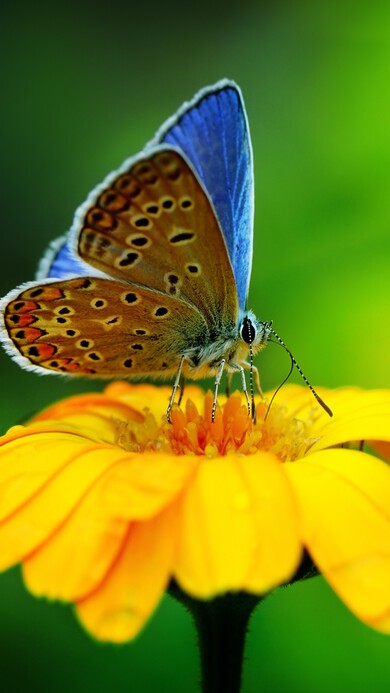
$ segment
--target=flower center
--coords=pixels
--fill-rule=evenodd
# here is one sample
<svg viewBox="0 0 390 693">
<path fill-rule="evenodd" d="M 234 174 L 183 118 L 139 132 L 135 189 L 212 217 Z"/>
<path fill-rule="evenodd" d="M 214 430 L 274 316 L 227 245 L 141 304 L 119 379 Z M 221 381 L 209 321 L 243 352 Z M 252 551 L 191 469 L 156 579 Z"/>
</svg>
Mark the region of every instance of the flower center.
<svg viewBox="0 0 390 693">
<path fill-rule="evenodd" d="M 151 411 L 145 409 L 143 422 L 131 420 L 118 423 L 117 444 L 128 451 L 140 452 L 147 451 L 160 451 L 182 455 L 203 455 L 210 457 L 232 454 L 252 455 L 260 450 L 271 452 L 279 457 L 281 461 L 293 460 L 304 455 L 307 450 L 314 442 L 309 436 L 310 425 L 301 420 L 287 415 L 285 408 L 274 403 L 269 410 L 265 400 L 257 405 L 257 423 L 253 422 L 241 400 L 241 395 L 237 393 L 230 396 L 222 407 L 218 406 L 214 423 L 211 419 L 212 403 L 212 395 L 209 391 L 204 398 L 204 412 L 200 414 L 197 407 L 189 398 L 186 402 L 184 409 L 174 406 L 172 410 L 170 424 L 164 417 L 159 425 Z"/>
</svg>

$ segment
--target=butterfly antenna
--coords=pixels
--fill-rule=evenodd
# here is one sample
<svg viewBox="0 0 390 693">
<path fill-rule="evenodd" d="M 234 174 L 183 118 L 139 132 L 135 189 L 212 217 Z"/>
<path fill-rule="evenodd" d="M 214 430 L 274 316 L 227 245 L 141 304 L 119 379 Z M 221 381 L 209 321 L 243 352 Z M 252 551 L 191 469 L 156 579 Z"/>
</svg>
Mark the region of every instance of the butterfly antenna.
<svg viewBox="0 0 390 693">
<path fill-rule="evenodd" d="M 317 401 L 330 417 L 333 417 L 333 412 L 315 390 L 306 377 L 291 352 L 283 341 L 270 325 L 269 328 L 272 335 L 276 338 L 277 342 L 275 343 L 279 343 L 289 355 L 291 360 L 291 367 L 289 372 L 287 376 L 278 388 L 271 399 L 271 403 L 279 390 L 284 384 L 290 376 L 294 366 L 297 370 Z"/>
<path fill-rule="evenodd" d="M 264 422 L 267 418 L 273 402 L 275 398 L 279 391 L 288 380 L 289 379 L 294 367 L 294 363 L 290 353 L 291 363 L 290 368 L 288 373 L 287 375 L 274 392 L 269 403 L 264 419 Z"/>
</svg>

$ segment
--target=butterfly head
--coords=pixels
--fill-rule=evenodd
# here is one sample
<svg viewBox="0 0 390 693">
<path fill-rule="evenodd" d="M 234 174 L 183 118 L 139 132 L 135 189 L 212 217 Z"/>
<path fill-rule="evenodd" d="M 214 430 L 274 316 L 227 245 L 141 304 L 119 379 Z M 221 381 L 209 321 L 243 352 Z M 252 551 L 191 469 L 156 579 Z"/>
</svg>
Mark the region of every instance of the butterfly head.
<svg viewBox="0 0 390 693">
<path fill-rule="evenodd" d="M 266 344 L 272 331 L 271 325 L 268 323 L 259 321 L 251 311 L 248 311 L 241 317 L 239 330 L 242 341 L 249 346 L 249 350 L 250 354 L 255 354 Z"/>
</svg>

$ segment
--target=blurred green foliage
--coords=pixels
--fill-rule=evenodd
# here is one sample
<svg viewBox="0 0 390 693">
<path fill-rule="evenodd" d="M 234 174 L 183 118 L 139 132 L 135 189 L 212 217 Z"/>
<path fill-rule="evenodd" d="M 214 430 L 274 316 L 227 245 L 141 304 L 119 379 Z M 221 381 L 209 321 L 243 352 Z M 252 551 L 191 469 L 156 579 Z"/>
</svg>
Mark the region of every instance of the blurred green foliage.
<svg viewBox="0 0 390 693">
<path fill-rule="evenodd" d="M 297 2 L 243 0 L 239 3 L 212 1 L 130 3 L 10 3 L 3 9 L 1 30 L 2 116 L 1 141 L 2 241 L 0 294 L 31 278 L 46 244 L 69 227 L 74 210 L 96 183 L 149 140 L 162 121 L 198 89 L 227 75 L 241 85 L 248 111 L 255 156 L 256 196 L 255 249 L 250 306 L 261 319 L 271 320 L 314 385 L 382 387 L 389 385 L 389 300 L 390 56 L 390 4 L 386 2 Z M 0 576 L 0 656 L 3 691 L 85 691 L 196 692 L 199 678 L 194 634 L 187 614 L 167 597 L 137 642 L 120 647 L 96 645 L 79 627 L 68 608 L 35 601 L 22 588 L 18 568 Z M 255 612 L 248 641 L 243 693 L 327 692 L 331 690 L 385 692 L 390 679 L 390 641 L 356 621 L 319 577 L 303 584 L 278 591 Z M 1 352 L 1 430 L 25 418 L 36 409 L 75 392 L 101 388 L 101 384 L 40 377 L 22 370 Z M 290 367 L 287 355 L 271 346 L 258 358 L 264 387 L 276 387 Z"/>
</svg>

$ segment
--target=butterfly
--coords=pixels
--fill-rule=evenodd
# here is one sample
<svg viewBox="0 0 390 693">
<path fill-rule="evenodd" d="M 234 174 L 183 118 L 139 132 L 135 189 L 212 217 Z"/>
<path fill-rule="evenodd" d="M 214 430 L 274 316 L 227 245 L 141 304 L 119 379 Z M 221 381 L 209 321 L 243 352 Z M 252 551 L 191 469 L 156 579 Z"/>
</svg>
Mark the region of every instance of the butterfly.
<svg viewBox="0 0 390 693">
<path fill-rule="evenodd" d="M 51 244 L 40 264 L 36 281 L 24 284 L 9 293 L 1 302 L 0 338 L 7 352 L 22 367 L 42 373 L 109 378 L 171 377 L 174 381 L 167 412 L 168 418 L 183 378 L 215 377 L 215 383 L 212 416 L 214 420 L 219 383 L 225 371 L 229 380 L 235 372 L 240 375 L 248 407 L 254 418 L 253 375 L 260 390 L 258 372 L 253 363 L 253 357 L 273 335 L 283 344 L 268 322 L 260 320 L 246 307 L 252 261 L 254 199 L 252 150 L 247 117 L 240 88 L 233 81 L 223 80 L 202 90 L 167 120 L 141 152 L 125 162 L 92 191 L 76 212 L 70 232 Z M 250 372 L 252 401 L 250 406 L 245 371 Z"/>
</svg>

